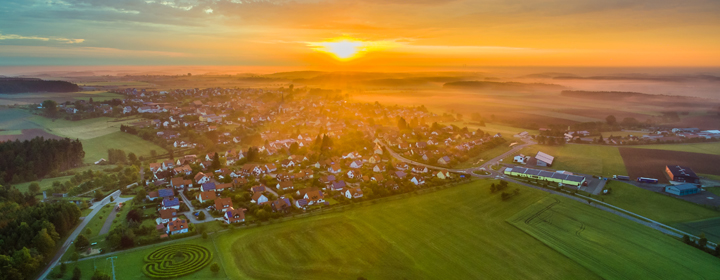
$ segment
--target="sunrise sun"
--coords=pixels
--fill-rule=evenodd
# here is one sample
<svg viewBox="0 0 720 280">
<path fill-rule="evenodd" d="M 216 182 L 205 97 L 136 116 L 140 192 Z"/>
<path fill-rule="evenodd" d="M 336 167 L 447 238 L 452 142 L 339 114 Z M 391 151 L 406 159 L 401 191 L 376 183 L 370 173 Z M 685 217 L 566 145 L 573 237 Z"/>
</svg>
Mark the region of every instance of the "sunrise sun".
<svg viewBox="0 0 720 280">
<path fill-rule="evenodd" d="M 380 41 L 364 41 L 357 39 L 348 37 L 332 38 L 322 42 L 308 42 L 307 44 L 311 49 L 319 52 L 328 54 L 341 61 L 348 61 L 359 57 L 369 52 L 383 50 L 392 47 L 392 42 Z"/>
</svg>

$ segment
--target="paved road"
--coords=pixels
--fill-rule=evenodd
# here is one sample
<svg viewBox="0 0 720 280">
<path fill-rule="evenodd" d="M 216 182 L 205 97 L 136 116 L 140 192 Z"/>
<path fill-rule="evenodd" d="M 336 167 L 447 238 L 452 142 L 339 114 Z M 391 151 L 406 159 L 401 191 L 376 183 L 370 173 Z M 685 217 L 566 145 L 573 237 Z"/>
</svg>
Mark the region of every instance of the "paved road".
<svg viewBox="0 0 720 280">
<path fill-rule="evenodd" d="M 208 210 L 204 209 L 197 210 L 204 212 L 206 216 L 206 220 L 197 220 L 193 213 L 195 210 L 193 206 L 190 202 L 185 196 L 183 191 L 179 191 L 180 196 L 185 203 L 188 207 L 189 211 L 185 212 L 181 212 L 181 214 L 183 214 L 187 217 L 190 222 L 195 224 L 208 222 L 215 221 L 215 220 L 210 214 Z"/>
<path fill-rule="evenodd" d="M 60 249 L 53 258 L 49 265 L 47 266 L 38 279 L 45 279 L 53 267 L 57 265 L 60 259 L 65 253 L 69 248 L 77 237 L 83 230 L 85 227 L 100 210 L 105 205 L 109 203 L 111 195 L 116 200 L 120 199 L 120 192 L 119 190 L 112 193 L 99 202 L 95 203 L 91 208 L 92 210 L 81 222 L 79 226 L 74 230 Z"/>
<path fill-rule="evenodd" d="M 98 235 L 101 235 L 109 232 L 116 217 L 118 212 L 117 207 L 116 207 L 118 203 L 123 203 L 132 199 L 133 198 L 116 198 L 115 202 L 115 206 L 113 208 L 111 212 L 107 217 L 105 222 Z"/>
</svg>

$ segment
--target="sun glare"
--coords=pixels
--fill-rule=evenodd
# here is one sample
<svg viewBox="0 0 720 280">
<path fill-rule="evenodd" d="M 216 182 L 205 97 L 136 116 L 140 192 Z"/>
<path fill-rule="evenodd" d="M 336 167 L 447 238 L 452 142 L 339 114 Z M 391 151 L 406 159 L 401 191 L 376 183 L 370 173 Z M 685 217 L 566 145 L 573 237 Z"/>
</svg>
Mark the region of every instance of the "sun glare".
<svg viewBox="0 0 720 280">
<path fill-rule="evenodd" d="M 309 42 L 307 43 L 310 48 L 316 51 L 329 54 L 339 60 L 344 61 L 351 60 L 359 57 L 366 53 L 391 47 L 391 42 L 379 41 L 374 42 L 357 40 L 358 39 L 342 37 L 342 38 L 331 39 L 323 42 Z"/>
</svg>

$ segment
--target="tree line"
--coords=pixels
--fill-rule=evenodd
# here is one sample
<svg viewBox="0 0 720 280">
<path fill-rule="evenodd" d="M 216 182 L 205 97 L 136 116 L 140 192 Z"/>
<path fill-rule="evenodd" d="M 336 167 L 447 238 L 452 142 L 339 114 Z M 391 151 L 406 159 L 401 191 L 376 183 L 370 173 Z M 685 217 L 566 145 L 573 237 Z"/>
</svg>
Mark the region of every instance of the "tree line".
<svg viewBox="0 0 720 280">
<path fill-rule="evenodd" d="M 78 222 L 81 212 L 75 204 L 64 202 L 50 204 L 46 203 L 35 203 L 35 199 L 27 199 L 15 188 L 8 186 L 0 186 L 0 272 L 0 280 L 11 279 L 27 279 L 32 278 L 48 259 L 55 253 L 57 244 L 62 236 L 66 236 Z"/>
<path fill-rule="evenodd" d="M 0 184 L 7 182 L 17 183 L 28 181 L 36 180 L 45 176 L 54 171 L 63 171 L 80 165 L 85 154 L 83 150 L 82 144 L 78 139 L 72 140 L 67 138 L 61 139 L 45 139 L 42 137 L 37 137 L 33 139 L 24 141 L 9 141 L 0 143 Z"/>
</svg>

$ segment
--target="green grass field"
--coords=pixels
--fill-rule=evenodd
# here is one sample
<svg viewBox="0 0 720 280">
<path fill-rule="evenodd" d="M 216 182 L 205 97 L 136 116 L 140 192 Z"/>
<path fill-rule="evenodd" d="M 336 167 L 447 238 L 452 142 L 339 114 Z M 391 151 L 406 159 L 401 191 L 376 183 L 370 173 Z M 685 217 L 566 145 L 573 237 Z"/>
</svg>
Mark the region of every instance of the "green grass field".
<svg viewBox="0 0 720 280">
<path fill-rule="evenodd" d="M 138 121 L 138 118 L 125 119 L 119 122 L 117 119 L 108 117 L 103 117 L 73 121 L 61 119 L 50 119 L 40 116 L 32 116 L 29 120 L 38 125 L 44 128 L 49 132 L 53 134 L 74 139 L 90 139 L 110 134 L 115 132 L 119 132 L 120 125 L 126 125 Z"/>
<path fill-rule="evenodd" d="M 689 202 L 640 188 L 627 183 L 609 180 L 605 188 L 612 188 L 611 194 L 600 196 L 605 202 L 665 224 L 672 225 L 679 223 L 686 222 L 715 217 L 720 217 L 720 212 Z"/>
<path fill-rule="evenodd" d="M 559 170 L 567 170 L 572 172 L 602 176 L 623 175 L 627 175 L 627 171 L 625 165 L 617 147 L 596 145 L 565 144 L 567 145 L 557 146 L 535 145 L 523 148 L 519 153 L 532 157 L 536 155 L 539 150 L 556 158 L 551 168 Z M 504 162 L 512 162 L 513 156 L 504 159 Z"/>
<path fill-rule="evenodd" d="M 592 271 L 604 279 L 714 279 L 720 272 L 720 267 L 718 258 L 686 245 L 679 241 L 652 229 L 598 209 L 586 206 L 579 202 L 563 197 L 552 195 L 527 208 L 507 221 L 554 249 Z"/>
<path fill-rule="evenodd" d="M 498 278 L 531 279 L 597 279 L 597 276 L 510 225 L 504 221 L 516 212 L 548 195 L 544 192 L 523 187 L 521 194 L 508 202 L 501 202 L 498 194 L 489 194 L 489 181 L 483 180 L 425 195 L 358 208 L 347 211 L 254 228 L 220 236 L 217 245 L 227 249 L 222 252 L 228 277 L 232 279 L 258 278 L 263 279 L 354 279 L 361 276 L 371 279 L 494 279 Z"/>
<path fill-rule="evenodd" d="M 476 156 L 471 158 L 466 161 L 453 166 L 453 168 L 468 168 L 473 166 L 477 166 L 482 164 L 486 161 L 495 158 L 512 149 L 509 145 L 513 142 L 520 140 L 518 139 L 509 138 L 505 137 L 508 141 L 496 147 L 489 150 L 483 152 Z"/>
<path fill-rule="evenodd" d="M 708 154 L 716 155 L 720 155 L 720 142 L 712 142 L 708 143 L 700 143 L 678 144 L 669 144 L 647 145 L 642 145 L 632 146 L 633 148 L 650 149 L 666 150 L 675 151 L 688 152 Z"/>
<path fill-rule="evenodd" d="M 612 131 L 610 132 L 603 132 L 601 133 L 604 138 L 608 138 L 611 136 L 617 136 L 626 137 L 630 135 L 637 136 L 647 135 L 650 133 L 644 132 L 640 132 L 620 131 Z"/>
<path fill-rule="evenodd" d="M 20 109 L 8 108 L 0 108 L 0 130 L 3 130 L 4 135 L 9 135 L 20 134 L 22 129 L 44 128 L 28 120 L 35 116 L 25 110 Z"/>
<path fill-rule="evenodd" d="M 58 182 L 63 183 L 66 181 L 70 180 L 73 176 L 61 176 L 63 177 L 58 177 L 40 180 L 39 181 L 27 182 L 15 185 L 14 184 L 15 188 L 16 188 L 22 192 L 27 192 L 31 183 L 36 182 L 39 184 L 41 192 L 50 188 L 51 188 L 53 183 L 57 181 Z M 48 193 L 48 197 L 49 196 L 53 194 Z"/>
<path fill-rule="evenodd" d="M 118 94 L 105 91 L 88 91 L 84 92 L 78 92 L 83 94 L 82 96 L 78 96 L 74 98 L 76 99 L 88 101 L 92 98 L 94 102 L 99 102 L 106 101 L 114 99 L 124 99 L 125 96 Z"/>
<path fill-rule="evenodd" d="M 114 204 L 108 204 L 103 207 L 90 221 L 83 230 L 82 234 L 91 239 L 99 235 L 99 233 L 106 220 L 111 213 L 114 206 Z M 87 234 L 86 231 L 88 229 L 92 230 L 90 234 Z"/>
<path fill-rule="evenodd" d="M 102 158 L 108 158 L 107 150 L 111 148 L 124 150 L 127 153 L 133 152 L 138 156 L 144 156 L 146 157 L 151 155 L 151 150 L 155 150 L 159 154 L 166 153 L 166 150 L 137 136 L 118 131 L 106 135 L 90 139 L 81 140 L 85 154 L 84 163 L 92 163 Z"/>
<path fill-rule="evenodd" d="M 153 279 L 146 276 L 142 271 L 144 264 L 143 258 L 148 254 L 159 248 L 169 244 L 170 243 L 161 243 L 123 253 L 114 260 L 117 279 Z M 220 257 L 217 248 L 211 239 L 205 240 L 201 238 L 195 238 L 187 240 L 178 241 L 185 244 L 194 244 L 203 246 L 210 250 L 213 255 L 213 259 L 211 263 L 217 263 L 221 266 L 221 270 L 216 274 L 212 273 L 209 265 L 197 272 L 186 276 L 175 278 L 180 280 L 187 279 L 228 279 L 224 271 Z M 99 258 L 93 259 L 80 260 L 77 264 L 71 263 L 67 264 L 67 271 L 62 279 L 71 279 L 72 273 L 76 265 L 80 268 L 82 275 L 82 279 L 89 279 L 94 270 L 95 265 L 99 271 L 112 275 L 112 268 L 110 262 L 105 256 L 100 256 Z M 59 270 L 59 265 L 54 270 Z"/>
<path fill-rule="evenodd" d="M 497 133 L 501 133 L 505 136 L 510 137 L 515 134 L 526 131 L 529 133 L 534 135 L 539 134 L 539 130 L 526 129 L 513 127 L 500 124 L 488 123 L 484 126 L 480 126 L 471 124 L 467 124 L 464 122 L 445 122 L 444 125 L 455 125 L 461 128 L 467 126 L 471 130 L 481 129 L 482 131 L 493 134 Z"/>
</svg>

